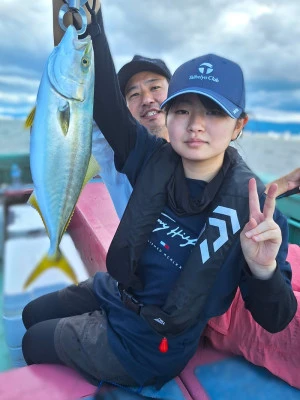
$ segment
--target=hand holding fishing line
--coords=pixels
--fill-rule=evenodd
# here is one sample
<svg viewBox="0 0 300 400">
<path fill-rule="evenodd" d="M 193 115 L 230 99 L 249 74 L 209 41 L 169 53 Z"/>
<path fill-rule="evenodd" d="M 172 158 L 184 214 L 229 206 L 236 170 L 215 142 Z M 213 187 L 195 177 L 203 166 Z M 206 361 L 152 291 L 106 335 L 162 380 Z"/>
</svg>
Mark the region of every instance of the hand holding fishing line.
<svg viewBox="0 0 300 400">
<path fill-rule="evenodd" d="M 60 7 L 58 15 L 58 19 L 60 28 L 64 31 L 68 28 L 66 27 L 71 24 L 72 20 L 69 18 L 65 18 L 66 14 L 71 13 L 73 18 L 73 23 L 76 28 L 79 35 L 84 34 L 88 25 L 92 22 L 93 17 L 97 12 L 100 8 L 100 0 L 63 0 L 64 4 Z"/>
<path fill-rule="evenodd" d="M 54 45 L 57 46 L 60 42 L 66 30 L 69 25 L 74 25 L 79 36 L 86 33 L 87 27 L 95 34 L 99 31 L 98 22 L 97 24 L 96 16 L 100 8 L 100 0 L 53 0 L 53 19 Z"/>
<path fill-rule="evenodd" d="M 254 276 L 260 279 L 269 279 L 272 275 L 276 267 L 276 257 L 280 247 L 282 239 L 280 229 L 273 219 L 277 189 L 277 184 L 272 184 L 269 188 L 266 198 L 262 212 L 261 213 L 255 178 L 249 180 L 249 212 L 250 217 L 248 222 L 241 233 L 240 237 L 242 249 L 247 263 Z"/>
<path fill-rule="evenodd" d="M 68 13 L 72 13 L 73 17 L 75 13 L 80 15 L 80 24 L 81 28 L 79 29 L 78 30 L 78 34 L 82 34 L 86 31 L 87 23 L 88 25 L 87 17 L 86 13 L 83 7 L 87 0 L 64 0 L 64 4 L 61 7 L 58 14 L 58 21 L 60 26 L 62 30 L 66 31 L 67 27 L 64 22 L 65 15 Z M 66 19 L 67 25 L 71 24 L 73 22 L 68 19 Z"/>
</svg>

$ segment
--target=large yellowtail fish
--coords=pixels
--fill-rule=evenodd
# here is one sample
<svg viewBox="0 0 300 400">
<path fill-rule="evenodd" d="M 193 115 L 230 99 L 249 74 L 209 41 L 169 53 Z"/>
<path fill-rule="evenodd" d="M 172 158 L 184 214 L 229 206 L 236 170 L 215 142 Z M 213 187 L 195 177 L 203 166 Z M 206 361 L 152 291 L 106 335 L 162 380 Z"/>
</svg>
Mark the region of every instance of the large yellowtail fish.
<svg viewBox="0 0 300 400">
<path fill-rule="evenodd" d="M 47 61 L 40 84 L 35 108 L 28 117 L 25 124 L 27 127 L 31 126 L 30 150 L 30 165 L 34 186 L 34 190 L 28 202 L 39 211 L 50 240 L 50 246 L 47 254 L 34 269 L 24 284 L 24 289 L 35 280 L 45 270 L 52 267 L 60 268 L 77 284 L 77 278 L 72 268 L 59 249 L 59 244 L 72 216 L 75 206 L 84 185 L 99 172 L 99 166 L 91 154 L 93 111 L 94 83 L 94 59 L 92 43 L 90 36 L 79 41 L 76 29 L 70 25 L 58 46 L 54 48 Z"/>
</svg>

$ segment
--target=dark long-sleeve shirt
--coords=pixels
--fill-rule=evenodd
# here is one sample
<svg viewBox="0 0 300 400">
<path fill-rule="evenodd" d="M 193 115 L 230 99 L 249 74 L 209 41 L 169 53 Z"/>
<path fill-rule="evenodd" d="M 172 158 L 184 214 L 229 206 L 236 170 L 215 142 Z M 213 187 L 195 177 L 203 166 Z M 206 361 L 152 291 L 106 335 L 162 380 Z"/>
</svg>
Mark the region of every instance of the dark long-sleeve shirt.
<svg viewBox="0 0 300 400">
<path fill-rule="evenodd" d="M 109 341 L 114 351 L 127 370 L 138 383 L 142 384 L 156 377 L 161 383 L 171 378 L 180 372 L 196 350 L 198 339 L 208 320 L 212 317 L 224 313 L 230 305 L 237 287 L 240 287 L 245 304 L 256 321 L 268 331 L 275 332 L 282 330 L 290 321 L 295 313 L 297 304 L 290 285 L 291 269 L 286 261 L 288 238 L 287 224 L 283 215 L 276 209 L 274 219 L 281 228 L 283 240 L 277 258 L 277 267 L 272 277 L 265 282 L 252 276 L 247 266 L 239 243 L 233 246 L 215 282 L 208 300 L 206 309 L 199 323 L 183 335 L 169 340 L 169 350 L 165 355 L 158 351 L 160 337 L 150 329 L 144 320 L 124 307 L 120 300 L 114 281 L 106 275 L 96 274 L 94 282 L 94 289 L 102 306 L 107 312 L 109 323 Z M 125 173 L 134 188 L 136 180 L 146 161 L 155 150 L 162 145 L 163 141 L 151 135 L 132 117 L 120 92 L 115 70 L 101 21 L 101 33 L 93 38 L 96 75 L 95 85 L 94 118 L 115 153 L 116 168 Z M 145 304 L 162 305 L 172 285 L 179 275 L 189 254 L 193 241 L 184 238 L 196 238 L 203 227 L 206 214 L 179 217 L 173 213 L 167 205 L 154 229 L 139 263 L 139 272 L 145 285 L 144 290 L 135 294 Z M 187 180 L 191 195 L 195 197 L 201 196 L 205 183 L 201 181 Z M 264 202 L 263 195 L 260 202 Z M 172 249 L 166 252 L 166 248 Z"/>
</svg>

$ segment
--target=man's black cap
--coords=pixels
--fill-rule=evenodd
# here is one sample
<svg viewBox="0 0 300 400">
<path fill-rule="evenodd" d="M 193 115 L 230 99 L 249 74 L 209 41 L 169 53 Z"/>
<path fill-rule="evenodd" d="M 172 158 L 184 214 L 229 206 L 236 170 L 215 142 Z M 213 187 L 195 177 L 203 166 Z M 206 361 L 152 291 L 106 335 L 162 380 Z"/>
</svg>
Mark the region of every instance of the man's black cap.
<svg viewBox="0 0 300 400">
<path fill-rule="evenodd" d="M 119 84 L 123 95 L 125 98 L 125 88 L 128 82 L 132 76 L 140 72 L 147 71 L 153 72 L 163 76 L 169 81 L 171 77 L 171 73 L 165 63 L 160 59 L 156 59 L 144 57 L 139 55 L 135 55 L 131 61 L 123 66 L 119 71 L 118 76 Z"/>
</svg>

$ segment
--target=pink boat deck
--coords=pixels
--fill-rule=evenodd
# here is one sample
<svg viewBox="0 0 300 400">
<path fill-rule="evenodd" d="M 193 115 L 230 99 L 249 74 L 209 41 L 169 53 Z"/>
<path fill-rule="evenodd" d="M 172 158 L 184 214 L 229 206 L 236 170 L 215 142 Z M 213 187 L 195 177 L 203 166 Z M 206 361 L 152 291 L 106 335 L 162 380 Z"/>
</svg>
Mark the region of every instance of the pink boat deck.
<svg viewBox="0 0 300 400">
<path fill-rule="evenodd" d="M 106 271 L 106 256 L 110 243 L 117 228 L 119 220 L 114 208 L 108 192 L 103 183 L 89 183 L 84 189 L 79 199 L 68 230 L 81 256 L 89 275 L 93 275 L 96 271 Z"/>
</svg>

